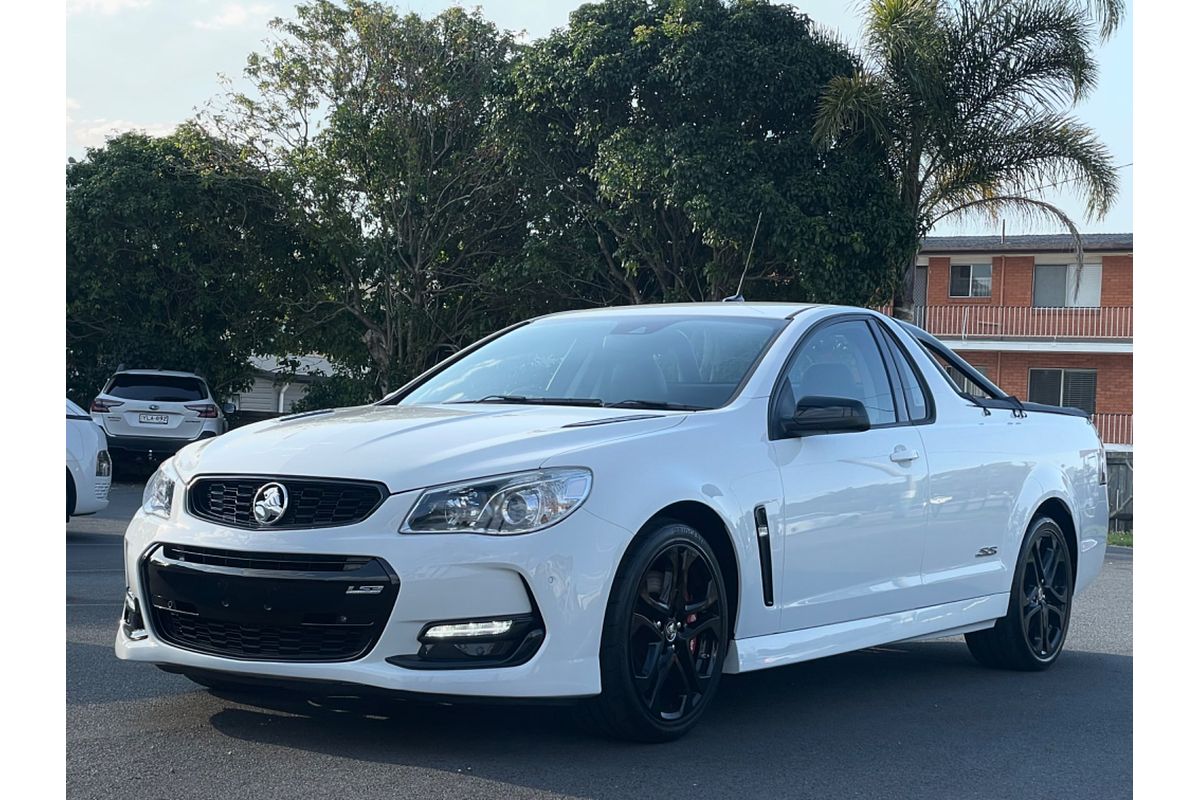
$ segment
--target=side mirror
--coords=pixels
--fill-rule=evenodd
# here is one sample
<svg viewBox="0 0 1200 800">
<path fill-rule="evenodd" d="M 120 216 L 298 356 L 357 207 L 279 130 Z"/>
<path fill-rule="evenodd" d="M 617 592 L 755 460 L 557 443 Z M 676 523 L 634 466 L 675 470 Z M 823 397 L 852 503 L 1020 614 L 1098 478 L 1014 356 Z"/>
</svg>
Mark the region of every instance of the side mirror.
<svg viewBox="0 0 1200 800">
<path fill-rule="evenodd" d="M 236 405 L 232 402 L 227 401 L 221 404 L 222 412 L 226 415 L 234 414 L 237 410 Z"/>
<path fill-rule="evenodd" d="M 863 403 L 855 399 L 819 396 L 807 396 L 798 400 L 793 418 L 784 419 L 781 426 L 785 435 L 791 437 L 842 432 L 854 432 L 865 431 L 870 428 L 870 421 Z"/>
</svg>

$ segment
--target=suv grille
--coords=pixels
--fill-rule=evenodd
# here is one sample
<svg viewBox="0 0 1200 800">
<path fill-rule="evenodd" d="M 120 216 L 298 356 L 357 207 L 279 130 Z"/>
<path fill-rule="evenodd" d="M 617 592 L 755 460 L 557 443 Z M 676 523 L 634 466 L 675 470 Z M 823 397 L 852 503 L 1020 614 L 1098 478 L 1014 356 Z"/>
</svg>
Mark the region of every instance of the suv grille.
<svg viewBox="0 0 1200 800">
<path fill-rule="evenodd" d="M 387 496 L 381 484 L 362 481 L 241 476 L 226 477 L 203 477 L 194 481 L 187 491 L 188 510 L 194 516 L 232 527 L 255 529 L 268 527 L 273 529 L 329 527 L 357 523 L 369 517 Z M 280 483 L 288 492 L 287 508 L 282 518 L 271 526 L 263 526 L 256 522 L 253 515 L 254 496 L 262 486 L 269 483 Z"/>
</svg>

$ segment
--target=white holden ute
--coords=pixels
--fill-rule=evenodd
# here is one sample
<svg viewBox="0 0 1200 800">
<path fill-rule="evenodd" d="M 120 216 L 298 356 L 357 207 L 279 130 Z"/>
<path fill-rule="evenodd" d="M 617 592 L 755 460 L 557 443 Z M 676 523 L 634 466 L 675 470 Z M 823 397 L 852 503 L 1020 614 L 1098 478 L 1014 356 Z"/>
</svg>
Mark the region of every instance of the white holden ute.
<svg viewBox="0 0 1200 800">
<path fill-rule="evenodd" d="M 727 673 L 743 673 L 912 638 L 964 634 L 972 655 L 988 667 L 1042 671 L 1062 655 L 1075 598 L 1101 571 L 1108 521 L 1104 448 L 1084 412 L 1021 402 L 1005 394 L 929 334 L 866 309 L 786 304 L 722 303 L 626 307 L 549 315 L 510 327 L 457 353 L 374 405 L 299 414 L 251 425 L 183 448 L 153 476 L 126 535 L 127 596 L 115 646 L 119 658 L 153 663 L 207 685 L 248 689 L 265 684 L 384 690 L 448 701 L 488 698 L 572 701 L 591 725 L 624 738 L 661 742 L 694 727 Z"/>
</svg>

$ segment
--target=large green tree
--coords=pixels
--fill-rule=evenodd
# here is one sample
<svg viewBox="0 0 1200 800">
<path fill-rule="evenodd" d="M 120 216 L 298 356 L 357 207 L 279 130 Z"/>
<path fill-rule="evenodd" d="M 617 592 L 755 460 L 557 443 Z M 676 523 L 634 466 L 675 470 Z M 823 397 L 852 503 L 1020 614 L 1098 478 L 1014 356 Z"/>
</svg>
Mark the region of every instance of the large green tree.
<svg viewBox="0 0 1200 800">
<path fill-rule="evenodd" d="M 514 69 L 512 97 L 503 117 L 516 165 L 526 180 L 531 226 L 527 263 L 555 268 L 572 279 L 566 287 L 549 279 L 545 292 L 568 291 L 573 302 L 597 303 L 719 299 L 736 291 L 743 268 L 750 265 L 743 290 L 748 297 L 866 303 L 889 291 L 916 240 L 894 194 L 885 150 L 869 142 L 847 141 L 827 150 L 811 140 L 821 93 L 833 78 L 853 76 L 856 62 L 847 50 L 819 33 L 797 10 L 759 0 L 608 0 L 576 9 L 568 26 L 525 49 Z"/>
<path fill-rule="evenodd" d="M 137 133 L 122 134 L 66 168 L 67 326 L 67 394 L 86 406 L 116 366 L 195 370 L 207 377 L 216 393 L 240 389 L 250 379 L 249 355 L 274 351 L 281 336 L 282 310 L 277 298 L 288 293 L 299 246 L 281 199 L 261 173 L 238 160 L 228 145 L 187 124 L 168 137 L 153 138 Z"/>
<path fill-rule="evenodd" d="M 1083 4 L 1060 0 L 869 0 L 864 7 L 863 51 L 866 61 L 863 70 L 831 79 L 822 101 L 814 140 L 835 147 L 857 140 L 885 149 L 897 178 L 896 191 L 920 238 L 925 236 L 938 222 L 969 214 L 997 220 L 1002 214 L 1045 219 L 1079 236 L 1075 221 L 1037 193 L 1048 185 L 1063 185 L 1078 190 L 1086 201 L 1089 220 L 1103 216 L 1116 198 L 1119 183 L 1110 152 L 1092 130 L 1069 114 L 1070 108 L 1092 90 L 1097 80 L 1094 13 L 1105 36 L 1121 19 L 1124 4 L 1116 0 Z M 912 318 L 914 250 L 892 300 L 897 316 Z"/>
<path fill-rule="evenodd" d="M 310 292 L 289 310 L 292 327 L 300 338 L 341 363 L 370 367 L 379 393 L 506 320 L 507 306 L 522 294 L 521 270 L 508 270 L 525 236 L 526 222 L 518 186 L 491 121 L 514 50 L 513 40 L 479 15 L 455 7 L 428 20 L 377 2 L 320 0 L 297 7 L 295 19 L 272 21 L 276 38 L 264 52 L 251 55 L 244 73 L 253 89 L 230 94 L 210 122 L 242 147 L 244 156 L 272 172 L 295 199 L 297 219 L 318 251 Z"/>
</svg>

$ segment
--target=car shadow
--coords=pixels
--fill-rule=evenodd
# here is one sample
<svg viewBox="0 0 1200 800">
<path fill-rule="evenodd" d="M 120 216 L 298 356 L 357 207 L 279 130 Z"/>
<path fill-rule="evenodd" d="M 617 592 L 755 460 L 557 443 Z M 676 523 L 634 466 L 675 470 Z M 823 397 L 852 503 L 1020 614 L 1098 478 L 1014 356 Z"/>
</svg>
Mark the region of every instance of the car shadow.
<svg viewBox="0 0 1200 800">
<path fill-rule="evenodd" d="M 1037 674 L 987 670 L 974 663 L 961 639 L 898 644 L 751 674 L 724 676 L 719 693 L 698 728 L 679 742 L 648 746 L 600 739 L 579 730 L 566 708 L 512 705 L 437 705 L 368 697 L 315 698 L 282 692 L 269 695 L 213 692 L 228 705 L 210 717 L 214 728 L 229 738 L 334 756 L 362 764 L 411 766 L 457 772 L 528 788 L 585 797 L 622 797 L 646 794 L 658 778 L 674 784 L 671 795 L 686 794 L 689 782 L 696 792 L 711 797 L 772 793 L 793 796 L 929 796 L 976 797 L 1029 796 L 1028 775 L 1047 776 L 1038 796 L 1091 796 L 1132 780 L 1132 657 L 1068 650 L 1053 670 Z"/>
</svg>

